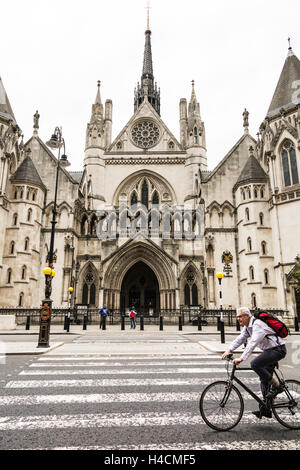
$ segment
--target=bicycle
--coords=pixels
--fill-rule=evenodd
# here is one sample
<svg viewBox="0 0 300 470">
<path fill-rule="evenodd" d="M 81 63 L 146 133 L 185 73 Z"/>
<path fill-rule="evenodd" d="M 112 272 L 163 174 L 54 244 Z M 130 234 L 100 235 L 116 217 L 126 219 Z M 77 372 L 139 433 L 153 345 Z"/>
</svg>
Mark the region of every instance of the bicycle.
<svg viewBox="0 0 300 470">
<path fill-rule="evenodd" d="M 300 382 L 296 380 L 285 380 L 281 371 L 279 377 L 279 373 L 274 369 L 274 373 L 280 383 L 283 387 L 284 391 L 273 398 L 264 400 L 247 387 L 242 381 L 235 376 L 237 369 L 240 371 L 253 370 L 250 368 L 242 368 L 234 365 L 230 374 L 229 366 L 232 361 L 233 353 L 226 357 L 226 367 L 228 380 L 213 382 L 204 389 L 201 395 L 199 405 L 201 415 L 206 424 L 211 428 L 217 431 L 228 431 L 234 428 L 240 421 L 244 412 L 244 400 L 240 391 L 233 383 L 234 381 L 239 385 L 258 402 L 260 406 L 272 411 L 274 416 L 280 424 L 290 429 L 300 429 Z"/>
</svg>

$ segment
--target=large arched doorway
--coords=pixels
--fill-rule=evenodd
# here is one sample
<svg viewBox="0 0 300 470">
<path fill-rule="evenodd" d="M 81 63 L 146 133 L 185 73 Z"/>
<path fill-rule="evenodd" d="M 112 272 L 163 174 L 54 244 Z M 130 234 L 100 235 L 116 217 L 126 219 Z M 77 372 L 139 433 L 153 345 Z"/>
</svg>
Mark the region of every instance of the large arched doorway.
<svg viewBox="0 0 300 470">
<path fill-rule="evenodd" d="M 138 313 L 151 314 L 159 311 L 160 305 L 159 306 L 160 301 L 159 284 L 156 276 L 150 267 L 146 264 L 142 262 L 138 262 L 129 269 L 125 275 L 122 283 L 120 301 L 121 310 L 124 311 L 134 305 Z"/>
</svg>

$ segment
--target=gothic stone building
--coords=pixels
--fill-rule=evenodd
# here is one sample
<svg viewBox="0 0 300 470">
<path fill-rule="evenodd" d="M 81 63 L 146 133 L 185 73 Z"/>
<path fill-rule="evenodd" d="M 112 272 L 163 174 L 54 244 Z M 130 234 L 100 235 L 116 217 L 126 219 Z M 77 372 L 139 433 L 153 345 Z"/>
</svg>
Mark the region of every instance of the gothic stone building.
<svg viewBox="0 0 300 470">
<path fill-rule="evenodd" d="M 134 96 L 134 114 L 112 142 L 113 105 L 111 99 L 102 104 L 99 81 L 96 98 L 87 127 L 83 172 L 69 171 L 66 157 L 61 157 L 58 181 L 57 218 L 55 238 L 56 272 L 52 293 L 54 307 L 68 306 L 68 287 L 74 286 L 72 303 L 126 309 L 134 304 L 138 310 L 178 309 L 182 305 L 203 305 L 208 308 L 219 307 L 219 291 L 216 273 L 223 270 L 222 253 L 227 249 L 233 257 L 228 275 L 223 280 L 223 307 L 252 306 L 282 308 L 294 315 L 297 303 L 292 277 L 296 257 L 300 251 L 300 98 L 299 94 L 300 62 L 290 47 L 271 104 L 255 140 L 248 132 L 248 111 L 244 111 L 244 127 L 241 137 L 213 171 L 208 171 L 205 128 L 193 82 L 190 100 L 181 99 L 179 105 L 180 137 L 176 138 L 160 117 L 160 92 L 154 80 L 151 45 L 151 31 L 147 27 L 142 75 Z M 38 135 L 39 115 L 35 115 L 33 136 L 25 143 L 1 80 L 0 83 L 0 306 L 39 307 L 44 296 L 44 278 L 42 271 L 47 263 L 58 159 Z M 146 210 L 138 209 L 141 202 Z"/>
</svg>

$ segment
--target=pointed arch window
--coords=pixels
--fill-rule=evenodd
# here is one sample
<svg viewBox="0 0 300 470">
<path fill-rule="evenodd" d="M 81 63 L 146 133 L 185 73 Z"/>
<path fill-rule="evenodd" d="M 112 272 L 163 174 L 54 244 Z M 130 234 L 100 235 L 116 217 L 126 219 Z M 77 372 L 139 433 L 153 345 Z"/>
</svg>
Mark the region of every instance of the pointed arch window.
<svg viewBox="0 0 300 470">
<path fill-rule="evenodd" d="M 88 269 L 84 278 L 84 280 L 82 292 L 82 304 L 85 305 L 96 305 L 96 291 L 95 276 L 92 269 L 91 265 Z"/>
<path fill-rule="evenodd" d="M 246 208 L 245 211 L 245 215 L 246 221 L 249 221 L 250 219 L 250 215 L 249 208 Z"/>
<path fill-rule="evenodd" d="M 142 187 L 142 205 L 148 209 L 148 205 L 149 195 L 148 185 L 146 180 L 144 180 Z"/>
<path fill-rule="evenodd" d="M 31 208 L 28 210 L 27 217 L 27 222 L 31 222 L 32 213 L 32 209 Z"/>
<path fill-rule="evenodd" d="M 157 191 L 155 191 L 152 198 L 152 204 L 157 205 L 159 204 L 159 197 Z"/>
<path fill-rule="evenodd" d="M 13 226 L 16 226 L 18 221 L 18 214 L 14 214 L 13 217 Z"/>
<path fill-rule="evenodd" d="M 250 281 L 254 281 L 255 278 L 254 273 L 254 267 L 252 266 L 250 266 L 249 271 Z"/>
<path fill-rule="evenodd" d="M 10 254 L 13 255 L 14 255 L 15 249 L 15 243 L 13 240 L 10 245 Z"/>
<path fill-rule="evenodd" d="M 21 279 L 24 280 L 26 279 L 26 266 L 23 266 L 22 269 Z"/>
<path fill-rule="evenodd" d="M 24 250 L 27 251 L 28 251 L 29 247 L 29 240 L 28 236 L 25 240 L 24 246 Z"/>
<path fill-rule="evenodd" d="M 194 144 L 198 144 L 198 131 L 197 127 L 194 127 Z"/>
<path fill-rule="evenodd" d="M 18 306 L 21 307 L 23 307 L 24 299 L 24 294 L 22 291 L 19 296 L 19 302 Z"/>
<path fill-rule="evenodd" d="M 136 192 L 132 192 L 134 193 L 132 194 L 130 203 L 131 207 L 134 206 L 136 206 L 138 201 L 137 195 Z"/>
<path fill-rule="evenodd" d="M 247 241 L 248 251 L 251 252 L 252 250 L 252 241 L 250 237 L 248 237 Z"/>
<path fill-rule="evenodd" d="M 192 287 L 192 305 L 194 306 L 198 305 L 198 289 L 196 284 L 194 283 Z"/>
<path fill-rule="evenodd" d="M 190 288 L 189 284 L 187 284 L 185 285 L 184 294 L 184 302 L 185 306 L 190 306 Z"/>
<path fill-rule="evenodd" d="M 287 140 L 283 143 L 281 156 L 282 158 L 282 163 L 283 171 L 284 185 L 287 187 L 292 185 L 299 184 L 299 178 L 297 164 L 296 153 L 295 148 L 291 141 Z"/>
<path fill-rule="evenodd" d="M 267 254 L 267 244 L 264 240 L 261 244 L 262 254 L 265 255 Z"/>
<path fill-rule="evenodd" d="M 259 215 L 259 221 L 261 226 L 265 225 L 264 224 L 264 215 L 265 214 L 261 213 Z"/>
<path fill-rule="evenodd" d="M 12 269 L 8 269 L 7 274 L 7 284 L 11 284 L 12 276 Z"/>
<path fill-rule="evenodd" d="M 265 284 L 268 285 L 269 283 L 269 273 L 268 269 L 265 269 L 264 272 L 264 276 Z"/>
</svg>

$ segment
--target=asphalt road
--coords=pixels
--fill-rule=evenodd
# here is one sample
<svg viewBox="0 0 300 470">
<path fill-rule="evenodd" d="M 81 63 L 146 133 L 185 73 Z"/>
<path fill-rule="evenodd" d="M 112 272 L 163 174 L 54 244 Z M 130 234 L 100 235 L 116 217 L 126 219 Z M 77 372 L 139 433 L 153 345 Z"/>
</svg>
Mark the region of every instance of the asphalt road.
<svg viewBox="0 0 300 470">
<path fill-rule="evenodd" d="M 60 336 L 60 341 L 65 341 L 65 346 L 41 356 L 7 356 L 0 366 L 0 449 L 67 450 L 146 450 L 155 449 L 189 451 L 200 450 L 260 450 L 299 449 L 300 431 L 291 431 L 283 427 L 274 419 L 257 419 L 250 413 L 258 406 L 245 394 L 245 412 L 240 424 L 230 432 L 218 433 L 207 427 L 199 413 L 199 399 L 201 392 L 207 384 L 217 379 L 226 379 L 226 372 L 219 354 L 212 354 L 199 345 L 199 337 L 195 335 L 163 334 L 157 335 L 128 332 L 128 335 L 115 334 L 105 340 L 93 332 L 87 335 Z M 299 366 L 294 365 L 296 350 L 289 346 L 289 356 L 282 368 L 284 374 L 295 378 L 299 378 Z M 255 391 L 259 392 L 259 382 L 254 372 L 240 372 L 239 376 Z"/>
</svg>

